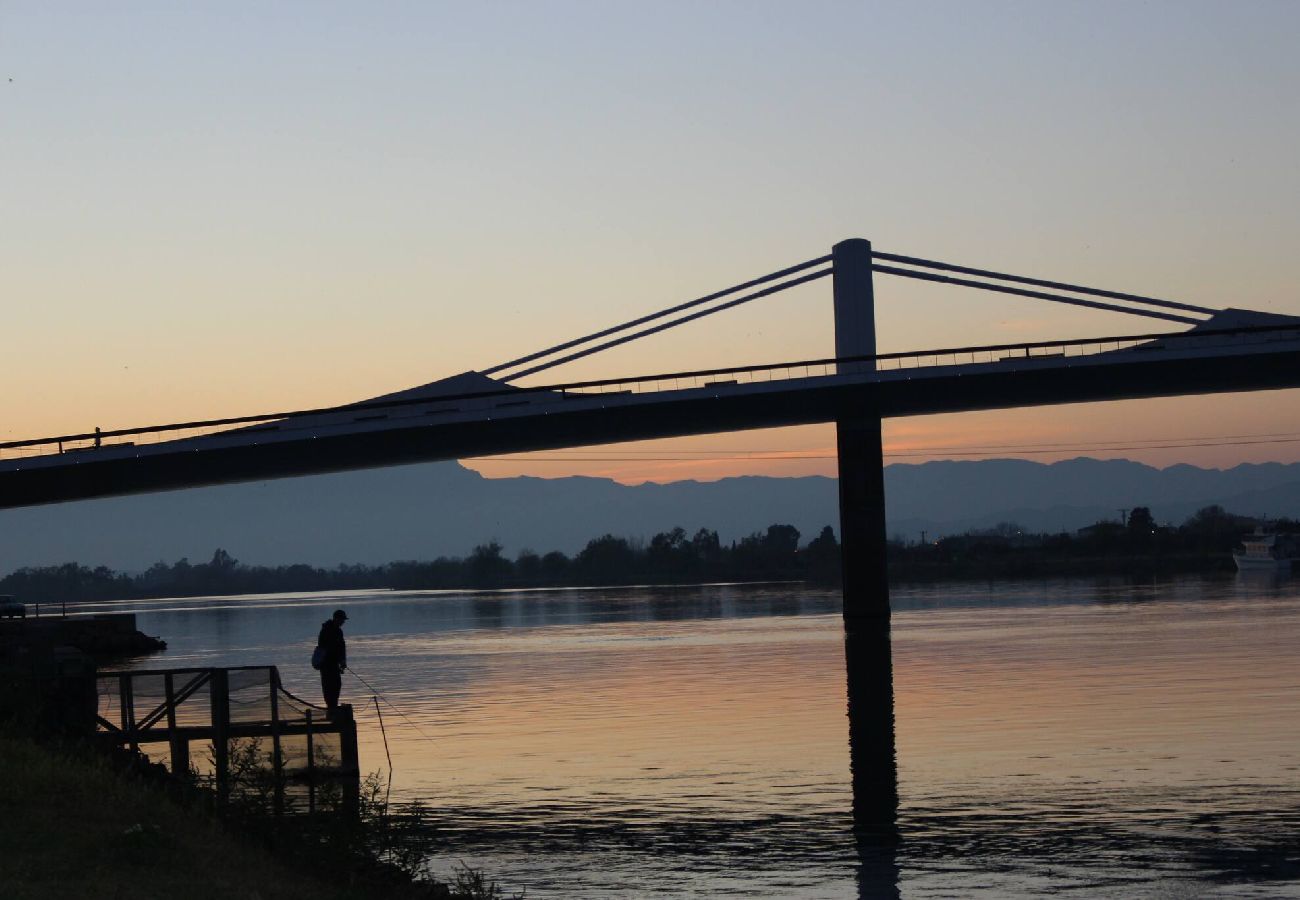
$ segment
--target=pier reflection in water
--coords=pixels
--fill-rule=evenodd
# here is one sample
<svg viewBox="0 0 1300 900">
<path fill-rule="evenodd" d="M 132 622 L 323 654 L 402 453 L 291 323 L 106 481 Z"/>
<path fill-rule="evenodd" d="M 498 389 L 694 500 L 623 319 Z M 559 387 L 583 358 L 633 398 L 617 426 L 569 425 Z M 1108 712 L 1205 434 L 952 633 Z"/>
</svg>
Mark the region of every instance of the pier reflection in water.
<svg viewBox="0 0 1300 900">
<path fill-rule="evenodd" d="M 897 859 L 898 829 L 898 797 L 892 650 L 888 617 L 847 620 L 845 630 L 846 687 L 852 797 L 853 834 L 859 857 L 857 879 L 861 898 L 899 897 L 899 871 Z"/>
<path fill-rule="evenodd" d="M 865 639 L 866 652 L 849 651 L 836 592 L 781 586 L 497 593 L 306 595 L 132 603 L 144 631 L 166 636 L 170 650 L 144 666 L 278 664 L 291 691 L 316 696 L 308 659 L 318 625 L 338 605 L 349 609 L 350 661 L 436 741 L 427 741 L 395 715 L 388 718 L 397 797 L 427 801 L 443 843 L 434 868 L 445 873 L 460 859 L 533 897 L 681 896 L 854 897 L 1039 896 L 1069 888 L 1093 896 L 1295 896 L 1300 890 L 1300 665 L 1300 596 L 1293 582 L 1187 579 L 1163 584 L 1078 581 L 999 583 L 894 589 L 892 631 L 899 842 L 889 842 L 889 787 L 850 778 L 889 770 L 888 703 L 878 634 Z M 380 768 L 384 750 L 375 718 L 361 709 L 362 767 Z M 345 686 L 355 700 L 369 694 L 354 680 Z"/>
</svg>

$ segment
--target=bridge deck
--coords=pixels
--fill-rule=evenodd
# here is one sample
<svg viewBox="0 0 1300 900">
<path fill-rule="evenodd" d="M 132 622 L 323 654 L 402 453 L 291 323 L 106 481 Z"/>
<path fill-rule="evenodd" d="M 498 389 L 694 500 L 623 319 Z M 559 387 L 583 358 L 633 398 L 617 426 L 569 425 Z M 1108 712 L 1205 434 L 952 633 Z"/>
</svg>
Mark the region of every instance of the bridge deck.
<svg viewBox="0 0 1300 900">
<path fill-rule="evenodd" d="M 1300 387 L 1300 327 L 1267 327 L 887 354 L 860 360 L 825 360 L 610 380 L 544 388 L 501 388 L 457 393 L 402 394 L 370 403 L 288 416 L 248 417 L 237 424 L 201 423 L 187 432 L 170 426 L 109 433 L 96 447 L 92 435 L 0 445 L 0 508 L 407 463 L 789 425 L 822 423 L 867 407 L 889 417 L 1053 404 Z"/>
</svg>

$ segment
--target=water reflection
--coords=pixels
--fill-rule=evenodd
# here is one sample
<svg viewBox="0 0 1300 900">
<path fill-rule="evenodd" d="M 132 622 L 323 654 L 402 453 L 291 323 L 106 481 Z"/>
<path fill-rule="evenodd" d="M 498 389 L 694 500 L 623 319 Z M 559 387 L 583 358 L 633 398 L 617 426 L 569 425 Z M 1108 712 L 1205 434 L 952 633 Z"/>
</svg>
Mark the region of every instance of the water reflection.
<svg viewBox="0 0 1300 900">
<path fill-rule="evenodd" d="M 1074 888 L 1086 895 L 1151 896 L 1169 879 L 1194 892 L 1294 896 L 1300 863 L 1293 836 L 1300 831 L 1300 604 L 1294 583 L 1226 578 L 1165 582 L 1059 581 L 918 586 L 894 590 L 892 631 L 844 632 L 837 593 L 789 585 L 465 593 L 361 593 L 154 601 L 134 605 L 144 630 L 167 637 L 171 649 L 149 665 L 280 663 L 290 689 L 314 696 L 318 688 L 307 662 L 318 625 L 336 606 L 349 609 L 350 660 L 434 741 L 389 717 L 396 797 L 425 800 L 446 852 L 434 865 L 444 873 L 460 858 L 534 897 L 602 897 L 646 894 L 785 897 L 1033 895 Z M 377 721 L 362 710 L 362 758 L 385 759 Z M 363 688 L 350 683 L 352 699 L 369 699 Z"/>
<path fill-rule="evenodd" d="M 848 619 L 845 623 L 845 649 L 853 834 L 859 861 L 857 872 L 859 895 L 864 898 L 899 897 L 899 870 L 896 855 L 898 839 L 898 797 L 892 655 L 889 617 Z"/>
</svg>

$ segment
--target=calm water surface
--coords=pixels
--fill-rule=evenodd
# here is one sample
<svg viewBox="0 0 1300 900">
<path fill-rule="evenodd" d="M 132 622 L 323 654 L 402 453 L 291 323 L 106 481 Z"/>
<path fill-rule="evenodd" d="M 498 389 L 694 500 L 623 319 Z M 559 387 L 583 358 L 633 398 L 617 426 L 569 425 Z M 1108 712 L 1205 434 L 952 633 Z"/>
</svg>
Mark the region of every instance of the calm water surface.
<svg viewBox="0 0 1300 900">
<path fill-rule="evenodd" d="M 636 896 L 857 897 L 1028 897 L 1067 892 L 1090 897 L 1300 897 L 1300 582 L 1187 579 L 1164 583 L 1068 581 L 945 585 L 894 590 L 893 643 L 901 840 L 896 848 L 857 847 L 853 841 L 843 635 L 837 594 L 794 585 L 491 592 L 364 592 L 150 601 L 132 604 L 144 631 L 166 637 L 170 649 L 144 666 L 278 664 L 288 689 L 315 700 L 320 688 L 308 662 L 318 626 L 337 605 L 347 607 L 349 655 L 358 673 L 394 705 L 384 709 L 395 797 L 428 803 L 445 844 L 431 864 L 443 876 L 462 860 L 532 898 Z M 345 698 L 358 706 L 364 769 L 388 768 L 371 689 L 345 675 Z"/>
</svg>

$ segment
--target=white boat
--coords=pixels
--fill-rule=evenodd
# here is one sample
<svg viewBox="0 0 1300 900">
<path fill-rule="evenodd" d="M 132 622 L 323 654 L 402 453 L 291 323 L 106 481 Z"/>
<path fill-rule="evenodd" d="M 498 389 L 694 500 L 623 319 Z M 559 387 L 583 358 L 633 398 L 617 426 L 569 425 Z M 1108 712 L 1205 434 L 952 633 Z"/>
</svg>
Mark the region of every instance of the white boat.
<svg viewBox="0 0 1300 900">
<path fill-rule="evenodd" d="M 1243 538 L 1242 547 L 1233 553 L 1233 559 L 1239 571 L 1260 571 L 1283 572 L 1290 571 L 1297 548 L 1295 539 L 1290 535 L 1258 531 Z"/>
</svg>

